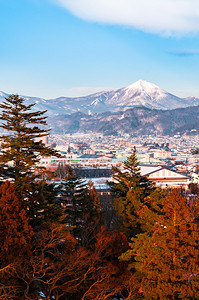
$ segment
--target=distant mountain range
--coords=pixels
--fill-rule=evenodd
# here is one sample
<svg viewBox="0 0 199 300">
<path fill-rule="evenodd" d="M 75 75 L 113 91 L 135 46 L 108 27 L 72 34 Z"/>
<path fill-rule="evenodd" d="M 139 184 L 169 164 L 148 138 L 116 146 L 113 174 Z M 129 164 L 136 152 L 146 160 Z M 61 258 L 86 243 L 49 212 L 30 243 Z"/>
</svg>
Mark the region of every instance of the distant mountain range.
<svg viewBox="0 0 199 300">
<path fill-rule="evenodd" d="M 26 99 L 27 104 L 35 103 L 35 109 L 40 110 L 47 110 L 48 117 L 48 124 L 52 129 L 52 133 L 57 133 L 61 134 L 79 132 L 100 132 L 106 135 L 115 135 L 129 133 L 135 135 L 151 134 L 172 135 L 178 133 L 184 133 L 199 134 L 199 98 L 192 97 L 184 98 L 177 97 L 165 91 L 153 84 L 142 80 L 140 80 L 127 87 L 113 90 L 105 91 L 82 97 L 71 98 L 67 97 L 63 97 L 47 100 L 40 98 L 21 96 Z M 0 102 L 9 95 L 0 91 Z"/>
<path fill-rule="evenodd" d="M 199 105 L 199 98 L 192 97 L 184 98 L 180 98 L 165 91 L 154 84 L 148 82 L 143 80 L 140 80 L 124 88 L 105 91 L 82 97 L 62 97 L 48 100 L 40 98 L 23 96 L 26 99 L 27 103 L 36 103 L 35 108 L 41 110 L 48 110 L 48 115 L 51 116 L 69 114 L 77 112 L 81 112 L 87 114 L 92 114 L 106 112 L 111 112 L 124 111 L 134 107 L 139 107 L 141 106 L 152 109 L 165 110 L 169 110 L 173 109 Z M 5 97 L 9 95 L 0 91 L 0 102 Z"/>
<path fill-rule="evenodd" d="M 199 105 L 194 107 L 180 108 L 172 110 L 154 110 L 144 107 L 135 107 L 122 112 L 108 112 L 92 115 L 90 115 L 79 112 L 68 115 L 62 115 L 53 117 L 49 117 L 48 121 L 53 133 L 61 134 L 70 133 L 85 132 L 83 133 L 94 132 L 102 133 L 105 135 L 122 135 L 126 133 L 136 136 L 151 134 L 170 135 L 181 134 L 185 133 L 194 135 L 199 133 Z"/>
</svg>

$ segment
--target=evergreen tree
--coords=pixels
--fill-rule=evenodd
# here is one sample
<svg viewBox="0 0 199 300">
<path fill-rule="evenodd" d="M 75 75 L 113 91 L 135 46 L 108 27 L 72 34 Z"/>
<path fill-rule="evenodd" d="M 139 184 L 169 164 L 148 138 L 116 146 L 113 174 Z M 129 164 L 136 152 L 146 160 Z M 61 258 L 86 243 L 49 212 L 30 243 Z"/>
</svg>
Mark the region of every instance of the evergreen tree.
<svg viewBox="0 0 199 300">
<path fill-rule="evenodd" d="M 100 219 L 100 200 L 96 189 L 94 184 L 90 179 L 87 185 L 88 194 L 90 199 L 90 205 L 89 214 L 87 219 L 91 222 L 97 222 L 99 225 Z"/>
<path fill-rule="evenodd" d="M 87 246 L 92 246 L 95 242 L 96 238 L 96 234 L 100 231 L 102 223 L 101 217 L 100 206 L 100 200 L 97 192 L 93 182 L 90 179 L 87 185 L 87 192 L 86 203 L 87 209 L 86 207 L 85 213 L 84 224 L 82 232 L 82 245 Z"/>
<path fill-rule="evenodd" d="M 39 139 L 48 135 L 48 130 L 39 128 L 38 125 L 45 126 L 47 117 L 44 115 L 46 111 L 31 111 L 34 104 L 26 105 L 25 100 L 17 95 L 9 95 L 0 105 L 1 111 L 0 118 L 3 122 L 0 126 L 8 133 L 1 136 L 1 153 L 0 158 L 1 176 L 6 179 L 13 178 L 16 190 L 21 194 L 28 188 L 29 183 L 33 182 L 38 176 L 40 169 L 37 165 L 41 156 L 59 155 L 54 151 L 48 147 Z"/>
<path fill-rule="evenodd" d="M 78 240 L 81 245 L 85 245 L 89 243 L 91 231 L 92 231 L 92 235 L 94 234 L 93 229 L 94 231 L 93 225 L 97 222 L 97 218 L 99 218 L 99 199 L 94 188 L 90 183 L 89 188 L 84 180 L 80 179 L 75 173 L 73 169 L 68 165 L 68 173 L 63 184 L 62 191 L 62 204 L 66 207 L 67 219 L 68 224 L 73 228 L 72 233 Z"/>
<path fill-rule="evenodd" d="M 72 232 L 75 237 L 81 239 L 81 231 L 85 221 L 85 216 L 87 211 L 88 195 L 86 185 L 86 183 L 82 180 L 76 176 L 72 168 L 73 167 L 68 166 L 67 175 L 62 185 L 62 203 L 65 208 L 66 206 L 67 220 L 68 224 L 73 228 Z"/>
<path fill-rule="evenodd" d="M 122 218 L 122 224 L 125 231 L 132 236 L 132 228 L 137 228 L 134 233 L 139 232 L 139 228 L 138 215 L 140 210 L 144 204 L 144 199 L 149 196 L 154 189 L 154 185 L 150 182 L 146 176 L 141 176 L 139 164 L 134 151 L 133 154 L 127 158 L 127 159 L 123 164 L 123 168 L 121 171 L 118 167 L 113 167 L 113 177 L 114 181 L 110 182 L 109 183 L 115 202 L 115 207 L 117 212 Z"/>
<path fill-rule="evenodd" d="M 22 256 L 30 253 L 31 247 L 31 239 L 33 235 L 33 231 L 29 224 L 28 217 L 24 209 L 22 209 L 19 197 L 16 193 L 12 185 L 8 180 L 0 186 L 0 247 L 1 251 L 0 256 L 0 266 L 13 262 L 18 256 Z"/>
<path fill-rule="evenodd" d="M 50 184 L 43 180 L 42 181 L 34 182 L 30 185 L 29 193 L 27 194 L 27 198 L 23 200 L 23 205 L 26 209 L 29 217 L 29 221 L 32 227 L 36 229 L 36 227 L 41 226 L 45 226 L 49 223 L 55 222 L 62 223 L 66 223 L 66 214 L 65 209 L 61 206 L 61 202 L 58 196 L 60 190 L 58 186 L 57 188 L 54 183 Z"/>
<path fill-rule="evenodd" d="M 131 249 L 121 256 L 122 260 L 130 261 L 129 268 L 136 271 L 132 278 L 132 284 L 137 291 L 138 295 L 145 299 L 199 299 L 199 249 L 198 245 L 199 237 L 199 230 L 197 222 L 198 216 L 198 203 L 194 204 L 188 203 L 187 199 L 182 196 L 176 188 L 170 192 L 164 199 L 164 203 L 160 204 L 153 225 L 149 231 L 138 235 L 136 238 L 132 238 Z M 147 214 L 143 213 L 142 217 L 144 222 Z M 138 278 L 137 286 L 134 284 Z M 140 299 L 137 295 L 135 299 Z"/>
<path fill-rule="evenodd" d="M 25 100 L 17 95 L 11 95 L 4 100 L 0 105 L 1 111 L 0 118 L 3 122 L 0 126 L 7 132 L 0 137 L 1 141 L 0 170 L 1 176 L 5 179 L 13 179 L 13 184 L 15 189 L 19 195 L 23 205 L 29 215 L 32 226 L 38 224 L 42 220 L 41 215 L 45 220 L 48 214 L 49 217 L 49 208 L 54 209 L 54 220 L 57 220 L 61 212 L 56 205 L 55 192 L 49 184 L 49 190 L 46 182 L 40 183 L 37 180 L 44 168 L 38 167 L 37 164 L 42 156 L 52 156 L 50 155 L 60 156 L 57 152 L 46 146 L 40 139 L 43 137 L 48 135 L 48 130 L 44 129 L 46 122 L 45 111 L 32 111 L 34 104 L 26 105 Z M 43 129 L 39 128 L 39 124 Z"/>
</svg>

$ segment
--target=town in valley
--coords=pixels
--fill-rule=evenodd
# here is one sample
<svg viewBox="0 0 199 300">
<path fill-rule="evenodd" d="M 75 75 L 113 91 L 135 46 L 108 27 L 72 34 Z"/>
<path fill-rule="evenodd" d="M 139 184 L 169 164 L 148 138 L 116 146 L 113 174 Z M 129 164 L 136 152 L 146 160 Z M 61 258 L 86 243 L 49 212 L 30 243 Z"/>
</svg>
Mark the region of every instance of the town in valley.
<svg viewBox="0 0 199 300">
<path fill-rule="evenodd" d="M 190 135 L 158 136 L 149 135 L 137 137 L 127 134 L 123 136 L 104 136 L 98 133 L 72 134 L 58 135 L 55 134 L 45 138 L 45 142 L 56 149 L 62 156 L 61 158 L 52 157 L 46 158 L 41 158 L 40 165 L 52 170 L 56 170 L 61 165 L 71 165 L 74 169 L 78 170 L 83 178 L 90 179 L 94 182 L 98 191 L 105 190 L 108 188 L 106 181 L 111 180 L 112 174 L 111 170 L 113 165 L 122 169 L 123 162 L 135 151 L 138 160 L 140 164 L 141 175 L 148 175 L 150 180 L 154 181 L 157 186 L 164 188 L 169 187 L 182 187 L 187 190 L 191 183 L 199 184 L 199 136 L 193 131 Z M 57 176 L 56 180 L 60 180 L 64 179 Z"/>
</svg>

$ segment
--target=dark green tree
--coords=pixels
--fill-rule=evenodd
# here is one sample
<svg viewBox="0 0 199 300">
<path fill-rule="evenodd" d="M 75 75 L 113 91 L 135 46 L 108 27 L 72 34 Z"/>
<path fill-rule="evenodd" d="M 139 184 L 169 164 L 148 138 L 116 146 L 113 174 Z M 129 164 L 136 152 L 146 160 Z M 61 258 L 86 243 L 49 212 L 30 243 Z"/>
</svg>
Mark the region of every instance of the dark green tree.
<svg viewBox="0 0 199 300">
<path fill-rule="evenodd" d="M 96 238 L 96 234 L 101 230 L 102 221 L 100 207 L 100 199 L 94 184 L 91 180 L 89 180 L 86 187 L 87 189 L 86 206 L 84 222 L 84 227 L 83 225 L 84 230 L 82 232 L 82 239 L 83 245 L 88 246 L 92 246 L 95 242 Z"/>
<path fill-rule="evenodd" d="M 80 240 L 81 238 L 81 234 L 85 221 L 85 216 L 87 212 L 88 194 L 86 186 L 86 184 L 84 181 L 77 177 L 72 167 L 68 166 L 67 172 L 67 176 L 62 184 L 62 204 L 66 209 L 67 217 L 67 221 L 69 225 L 73 228 L 72 232 L 74 236 Z"/>
<path fill-rule="evenodd" d="M 113 181 L 108 183 L 111 189 L 115 204 L 116 211 L 121 217 L 123 230 L 125 230 L 128 235 L 132 236 L 132 228 L 134 228 L 136 234 L 140 231 L 139 216 L 139 212 L 146 203 L 145 199 L 154 191 L 154 186 L 152 182 L 150 182 L 146 176 L 142 176 L 141 174 L 138 160 L 134 151 L 133 154 L 127 158 L 127 159 L 123 164 L 123 168 L 121 169 L 113 166 Z"/>
<path fill-rule="evenodd" d="M 89 204 L 90 202 L 90 207 L 89 211 L 88 220 L 92 221 L 90 222 L 95 222 L 99 223 L 100 221 L 100 201 L 99 196 L 95 187 L 94 183 L 90 180 L 89 179 L 87 186 L 88 194 L 90 199 Z"/>
<path fill-rule="evenodd" d="M 87 185 L 86 182 L 77 176 L 72 168 L 68 165 L 67 174 L 62 186 L 62 204 L 66 209 L 67 217 L 67 221 L 69 225 L 73 228 L 72 231 L 73 235 L 77 238 L 80 244 L 84 246 L 89 244 L 92 238 L 96 224 L 99 224 L 99 213 L 100 215 L 99 206 L 99 199 L 96 194 L 96 192 L 91 184 Z"/>
<path fill-rule="evenodd" d="M 45 111 L 33 111 L 34 104 L 26 105 L 25 100 L 17 95 L 9 95 L 0 105 L 1 110 L 0 119 L 2 122 L 0 127 L 4 129 L 4 134 L 0 137 L 1 141 L 0 170 L 1 177 L 5 179 L 12 179 L 14 188 L 18 193 L 25 208 L 31 220 L 40 215 L 42 210 L 48 214 L 48 200 L 49 192 L 47 192 L 47 183 L 38 183 L 38 179 L 45 169 L 37 166 L 41 156 L 60 156 L 57 152 L 48 147 L 42 142 L 42 137 L 48 136 L 48 130 L 45 129 L 46 121 Z M 53 201 L 51 195 L 51 205 L 56 208 L 55 197 Z M 52 188 L 50 186 L 50 190 L 55 194 Z M 44 193 L 44 184 L 45 186 L 46 193 Z M 37 211 L 34 209 L 37 205 Z"/>
<path fill-rule="evenodd" d="M 43 180 L 41 181 L 33 182 L 30 186 L 29 193 L 27 193 L 27 198 L 24 199 L 23 203 L 27 210 L 29 216 L 29 220 L 32 227 L 35 228 L 39 226 L 48 226 L 49 223 L 55 222 L 62 223 L 66 223 L 66 215 L 65 208 L 61 206 L 60 196 L 58 196 L 60 192 L 60 188 L 56 187 L 54 183 L 48 183 Z"/>
<path fill-rule="evenodd" d="M 1 154 L 0 158 L 1 176 L 5 178 L 10 178 L 14 179 L 14 185 L 18 192 L 24 191 L 29 183 L 34 181 L 38 177 L 38 173 L 41 169 L 37 165 L 41 156 L 59 155 L 55 151 L 45 145 L 42 141 L 42 137 L 47 136 L 49 131 L 43 128 L 46 124 L 46 117 L 45 115 L 46 111 L 32 111 L 34 104 L 26 105 L 25 100 L 17 95 L 9 95 L 0 105 L 1 110 L 0 119 L 2 122 L 0 126 L 6 132 L 0 137 L 1 141 Z M 42 126 L 43 129 L 39 128 L 38 125 Z"/>
</svg>

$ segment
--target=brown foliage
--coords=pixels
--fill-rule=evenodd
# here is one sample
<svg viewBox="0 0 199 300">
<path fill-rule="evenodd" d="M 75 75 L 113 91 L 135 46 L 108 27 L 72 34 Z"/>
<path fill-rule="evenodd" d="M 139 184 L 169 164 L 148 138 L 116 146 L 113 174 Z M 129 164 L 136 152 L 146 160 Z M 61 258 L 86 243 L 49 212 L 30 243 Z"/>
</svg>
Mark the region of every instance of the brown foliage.
<svg viewBox="0 0 199 300">
<path fill-rule="evenodd" d="M 23 261 L 16 271 L 16 267 L 13 271 L 13 278 L 17 279 L 20 284 L 18 288 L 15 285 L 16 299 L 29 299 L 33 300 L 40 299 L 52 299 L 53 296 L 55 300 L 74 299 L 78 300 L 109 299 L 116 293 L 122 293 L 125 289 L 125 282 L 129 275 L 128 273 L 125 273 L 125 264 L 118 261 L 118 256 L 128 248 L 128 244 L 124 235 L 116 232 L 110 233 L 106 232 L 104 227 L 96 237 L 96 243 L 91 250 L 83 247 L 75 249 L 76 245 L 76 240 L 70 234 L 66 227 L 58 224 L 53 224 L 50 228 L 43 230 L 34 237 L 34 251 L 30 258 Z M 41 291 L 43 296 L 38 296 L 38 291 Z"/>
<path fill-rule="evenodd" d="M 131 249 L 123 254 L 121 259 L 133 262 L 128 267 L 137 271 L 133 276 L 138 286 L 134 286 L 138 293 L 142 295 L 144 299 L 198 299 L 199 295 L 199 250 L 198 246 L 199 232 L 197 221 L 198 215 L 198 203 L 189 203 L 186 198 L 181 195 L 179 190 L 174 189 L 165 197 L 163 204 L 159 208 L 156 215 L 153 215 L 155 221 L 153 227 L 150 231 L 143 233 L 132 239 Z M 146 213 L 142 215 L 146 218 Z"/>
<path fill-rule="evenodd" d="M 129 273 L 125 271 L 126 264 L 119 262 L 118 258 L 121 254 L 123 252 L 128 249 L 128 244 L 126 236 L 122 233 L 118 232 L 107 232 L 105 228 L 106 227 L 102 227 L 100 232 L 96 235 L 96 242 L 94 250 L 91 255 L 93 269 L 90 272 L 90 279 L 89 288 L 85 292 L 82 299 L 89 299 L 87 300 L 96 299 L 110 299 L 115 293 L 122 294 L 126 289 L 126 283 L 129 277 Z"/>
<path fill-rule="evenodd" d="M 1 234 L 0 239 L 1 253 L 0 260 L 1 264 L 0 273 L 0 300 L 23 300 L 54 299 L 59 300 L 70 299 L 83 300 L 104 299 L 112 299 L 112 296 L 117 293 L 122 294 L 126 289 L 125 283 L 129 277 L 129 273 L 125 271 L 126 269 L 126 263 L 119 262 L 118 257 L 128 249 L 128 243 L 124 234 L 117 232 L 107 232 L 104 226 L 97 230 L 92 241 L 87 248 L 78 246 L 78 242 L 70 233 L 69 228 L 65 224 L 53 223 L 44 225 L 35 230 L 34 236 L 25 212 L 21 207 L 19 199 L 12 186 L 7 180 L 0 188 L 0 224 Z M 90 222 L 91 229 L 88 224 L 88 230 L 93 229 L 93 222 Z"/>
<path fill-rule="evenodd" d="M 0 247 L 1 251 L 0 260 L 1 265 L 3 265 L 12 262 L 18 256 L 22 256 L 30 253 L 31 245 L 31 239 L 33 235 L 33 231 L 29 224 L 29 220 L 25 211 L 21 206 L 19 198 L 10 182 L 8 180 L 0 186 Z"/>
</svg>

